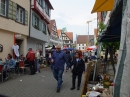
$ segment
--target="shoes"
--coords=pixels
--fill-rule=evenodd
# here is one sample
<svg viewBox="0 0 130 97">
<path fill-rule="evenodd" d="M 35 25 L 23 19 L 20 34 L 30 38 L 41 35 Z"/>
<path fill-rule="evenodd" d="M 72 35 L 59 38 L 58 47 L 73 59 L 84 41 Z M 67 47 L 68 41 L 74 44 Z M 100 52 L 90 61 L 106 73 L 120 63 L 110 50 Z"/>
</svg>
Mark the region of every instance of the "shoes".
<svg viewBox="0 0 130 97">
<path fill-rule="evenodd" d="M 4 81 L 6 81 L 8 78 L 8 74 L 5 79 L 4 77 L 3 80 Z"/>
<path fill-rule="evenodd" d="M 76 87 L 73 87 L 69 89 L 73 90 L 76 89 L 74 88 Z"/>
<path fill-rule="evenodd" d="M 37 70 L 36 74 L 39 73 Z"/>
<path fill-rule="evenodd" d="M 80 90 L 80 87 L 78 85 L 77 90 Z"/>
<path fill-rule="evenodd" d="M 61 92 L 60 91 L 60 89 L 57 89 L 57 93 Z"/>
<path fill-rule="evenodd" d="M 31 75 L 35 75 L 33 74 L 28 74 Z"/>
</svg>

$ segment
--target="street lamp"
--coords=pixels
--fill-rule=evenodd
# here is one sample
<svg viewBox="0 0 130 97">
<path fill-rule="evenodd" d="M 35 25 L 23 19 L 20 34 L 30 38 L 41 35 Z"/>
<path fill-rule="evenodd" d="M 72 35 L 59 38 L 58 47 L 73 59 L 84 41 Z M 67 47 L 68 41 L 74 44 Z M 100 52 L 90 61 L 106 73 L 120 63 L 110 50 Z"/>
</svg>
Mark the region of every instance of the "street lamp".
<svg viewBox="0 0 130 97">
<path fill-rule="evenodd" d="M 97 19 L 98 18 L 95 18 L 86 22 L 88 25 L 88 42 L 87 43 L 89 48 L 89 23 Z"/>
<path fill-rule="evenodd" d="M 88 41 L 87 43 L 89 48 L 89 23 L 92 22 L 91 20 L 86 22 L 88 23 Z"/>
</svg>

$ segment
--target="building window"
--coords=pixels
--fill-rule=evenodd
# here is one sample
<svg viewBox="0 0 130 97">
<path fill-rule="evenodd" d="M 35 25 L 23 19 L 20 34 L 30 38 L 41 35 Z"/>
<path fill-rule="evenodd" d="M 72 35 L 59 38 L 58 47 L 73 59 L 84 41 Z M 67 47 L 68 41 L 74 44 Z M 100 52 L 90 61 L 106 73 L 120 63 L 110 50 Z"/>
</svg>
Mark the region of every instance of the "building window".
<svg viewBox="0 0 130 97">
<path fill-rule="evenodd" d="M 39 17 L 35 16 L 35 25 L 38 26 L 38 18 Z"/>
<path fill-rule="evenodd" d="M 45 3 L 45 10 L 47 15 L 50 16 L 50 15 L 49 12 L 50 14 L 49 9 L 49 5 L 48 7 L 47 3 Z"/>
<path fill-rule="evenodd" d="M 84 44 L 81 45 L 84 46 Z"/>
<path fill-rule="evenodd" d="M 67 38 L 66 39 L 67 41 Z"/>
<path fill-rule="evenodd" d="M 43 22 L 42 24 L 42 30 L 45 35 L 46 33 L 46 26 Z"/>
<path fill-rule="evenodd" d="M 43 49 L 43 45 L 39 43 L 37 45 L 37 49 L 42 50 Z"/>
<path fill-rule="evenodd" d="M 81 48 L 84 49 L 84 47 Z"/>
<path fill-rule="evenodd" d="M 79 49 L 80 51 L 80 46 Z"/>
<path fill-rule="evenodd" d="M 42 0 L 37 0 L 37 2 L 38 2 L 41 7 L 42 5 Z"/>
<path fill-rule="evenodd" d="M 6 0 L 0 0 L 0 15 L 1 15 L 5 16 L 6 14 Z"/>
<path fill-rule="evenodd" d="M 80 44 L 79 45 L 80 47 Z"/>
<path fill-rule="evenodd" d="M 69 40 L 65 40 L 65 43 L 69 43 Z"/>
<path fill-rule="evenodd" d="M 24 11 L 21 7 L 17 6 L 17 21 L 21 23 L 23 23 L 23 21 Z"/>
</svg>

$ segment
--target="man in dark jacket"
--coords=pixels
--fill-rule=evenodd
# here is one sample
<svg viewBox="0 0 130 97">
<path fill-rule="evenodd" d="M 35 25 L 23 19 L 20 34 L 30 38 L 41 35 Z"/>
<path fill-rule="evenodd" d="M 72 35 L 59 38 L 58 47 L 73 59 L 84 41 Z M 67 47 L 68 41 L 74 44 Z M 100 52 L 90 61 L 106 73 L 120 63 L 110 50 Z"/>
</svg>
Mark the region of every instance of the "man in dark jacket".
<svg viewBox="0 0 130 97">
<path fill-rule="evenodd" d="M 80 52 L 76 52 L 75 54 L 75 58 L 73 60 L 72 64 L 70 66 L 74 65 L 73 69 L 72 70 L 72 85 L 71 90 L 75 89 L 75 86 L 76 76 L 78 76 L 77 91 L 78 90 L 80 89 L 81 80 L 82 76 L 82 73 L 85 73 L 85 63 L 83 59 L 81 58 L 80 57 Z"/>
<path fill-rule="evenodd" d="M 62 74 L 63 76 L 65 61 L 67 65 L 68 68 L 69 66 L 69 65 L 68 61 L 66 57 L 66 54 L 65 53 L 61 51 L 61 48 L 58 44 L 56 47 L 56 51 L 54 52 L 53 53 L 51 61 L 53 66 L 53 74 L 55 78 L 57 81 L 57 92 L 60 92 L 60 88 L 63 81 L 62 80 Z"/>
<path fill-rule="evenodd" d="M 29 48 L 29 53 L 28 51 L 27 57 L 28 63 L 29 61 L 30 69 L 31 73 L 28 75 L 32 75 L 35 74 L 35 64 L 34 66 L 35 58 L 35 52 L 31 49 L 33 48 Z"/>
</svg>

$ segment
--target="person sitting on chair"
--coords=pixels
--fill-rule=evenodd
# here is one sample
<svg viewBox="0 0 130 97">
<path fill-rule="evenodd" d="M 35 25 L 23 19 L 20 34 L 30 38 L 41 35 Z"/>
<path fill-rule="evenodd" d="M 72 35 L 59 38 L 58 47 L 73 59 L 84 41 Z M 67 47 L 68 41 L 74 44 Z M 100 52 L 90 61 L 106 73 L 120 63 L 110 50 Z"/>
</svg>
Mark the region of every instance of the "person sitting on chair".
<svg viewBox="0 0 130 97">
<path fill-rule="evenodd" d="M 25 61 L 25 57 L 22 55 L 20 55 L 20 59 L 21 61 Z"/>
<path fill-rule="evenodd" d="M 11 70 L 15 69 L 16 63 L 14 59 L 13 59 L 11 54 L 8 54 L 7 59 L 5 57 L 6 61 L 6 62 L 3 69 L 3 78 L 4 80 L 8 78 L 7 77 L 6 71 L 13 71 Z"/>
</svg>

